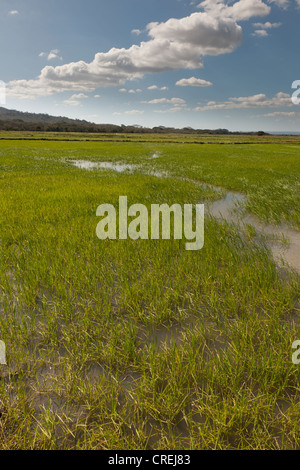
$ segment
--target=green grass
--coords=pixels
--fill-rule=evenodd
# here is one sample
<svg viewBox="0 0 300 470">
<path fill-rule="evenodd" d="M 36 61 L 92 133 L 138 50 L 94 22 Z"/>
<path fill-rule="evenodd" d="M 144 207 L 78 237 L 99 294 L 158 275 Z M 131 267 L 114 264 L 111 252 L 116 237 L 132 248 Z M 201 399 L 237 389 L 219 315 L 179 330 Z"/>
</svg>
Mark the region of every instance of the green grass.
<svg viewBox="0 0 300 470">
<path fill-rule="evenodd" d="M 261 135 L 263 136 L 236 134 L 237 135 L 207 134 L 172 134 L 164 133 L 160 134 L 156 133 L 130 133 L 125 134 L 119 133 L 102 133 L 68 132 L 62 132 L 6 131 L 0 130 L 0 140 L 38 140 L 55 141 L 88 141 L 127 142 L 159 142 L 188 143 L 213 143 L 230 144 L 245 143 L 249 144 L 262 143 L 289 143 L 292 145 L 298 145 L 300 142 L 300 136 L 284 135 Z"/>
<path fill-rule="evenodd" d="M 129 204 L 142 203 L 148 207 L 155 203 L 199 203 L 217 199 L 221 193 L 194 183 L 203 181 L 227 189 L 243 191 L 248 197 L 247 209 L 263 220 L 299 227 L 299 147 L 293 144 L 207 145 L 155 142 L 43 142 L 37 141 L 1 141 L 0 149 L 0 338 L 6 342 L 8 363 L 0 383 L 0 449 L 295 449 L 299 447 L 300 389 L 299 366 L 292 364 L 292 342 L 299 338 L 299 276 L 291 274 L 283 279 L 266 246 L 257 244 L 251 233 L 241 234 L 236 228 L 207 217 L 205 221 L 205 245 L 201 251 L 185 251 L 185 240 L 100 241 L 96 236 L 96 210 L 99 204 L 108 202 L 117 206 L 119 195 L 127 195 Z M 99 170 L 87 171 L 76 168 L 69 163 L 71 159 L 127 162 L 139 165 L 136 173 L 121 173 Z M 147 173 L 154 170 L 168 173 L 169 177 L 158 178 Z M 156 152 L 160 158 L 149 159 Z"/>
</svg>

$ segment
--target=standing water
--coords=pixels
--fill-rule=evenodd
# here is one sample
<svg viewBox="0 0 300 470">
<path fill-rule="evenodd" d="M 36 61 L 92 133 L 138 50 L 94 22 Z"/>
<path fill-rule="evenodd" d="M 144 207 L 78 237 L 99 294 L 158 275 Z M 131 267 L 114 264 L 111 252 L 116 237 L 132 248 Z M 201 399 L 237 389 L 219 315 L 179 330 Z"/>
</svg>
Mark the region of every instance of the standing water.
<svg viewBox="0 0 300 470">
<path fill-rule="evenodd" d="M 279 265 L 283 262 L 300 273 L 300 232 L 285 225 L 277 226 L 265 223 L 250 215 L 245 215 L 241 216 L 238 212 L 238 208 L 247 201 L 246 196 L 241 193 L 228 191 L 225 197 L 208 205 L 208 213 L 218 220 L 223 220 L 241 226 L 250 225 L 254 227 L 259 237 L 259 234 L 268 236 L 268 244 L 275 260 Z M 98 162 L 83 160 L 74 160 L 70 162 L 78 168 L 89 170 L 92 169 L 106 169 L 119 172 L 132 171 L 140 169 L 137 165 L 121 163 L 107 162 Z M 158 172 L 151 171 L 145 174 L 160 177 L 165 177 L 169 175 Z M 217 187 L 203 183 L 203 187 L 210 187 L 218 191 L 223 188 Z M 285 239 L 288 243 L 284 244 L 275 240 L 281 240 Z M 151 158 L 158 158 L 159 155 L 155 153 Z"/>
<path fill-rule="evenodd" d="M 283 262 L 300 273 L 300 232 L 291 228 L 284 224 L 277 226 L 265 223 L 250 215 L 240 216 L 237 212 L 238 206 L 246 202 L 246 198 L 243 194 L 236 192 L 228 192 L 225 198 L 216 201 L 209 205 L 209 213 L 216 218 L 220 220 L 222 219 L 232 223 L 253 226 L 258 234 L 266 235 L 269 239 L 268 243 L 272 252 L 274 258 L 277 263 Z M 281 243 L 277 240 L 283 240 L 284 238 L 288 242 L 285 244 Z"/>
</svg>

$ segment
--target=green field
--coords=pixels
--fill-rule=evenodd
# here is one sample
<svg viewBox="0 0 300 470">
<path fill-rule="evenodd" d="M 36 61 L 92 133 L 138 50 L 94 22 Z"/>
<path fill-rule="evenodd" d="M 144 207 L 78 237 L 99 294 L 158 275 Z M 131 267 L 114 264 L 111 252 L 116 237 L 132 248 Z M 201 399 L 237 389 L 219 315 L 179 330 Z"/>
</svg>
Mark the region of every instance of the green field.
<svg viewBox="0 0 300 470">
<path fill-rule="evenodd" d="M 298 449 L 300 440 L 300 366 L 292 363 L 292 343 L 300 338 L 299 275 L 291 269 L 278 267 L 273 260 L 268 244 L 258 240 L 252 231 L 242 232 L 238 227 L 207 216 L 205 220 L 205 244 L 201 251 L 185 251 L 185 240 L 98 240 L 96 209 L 100 204 L 110 203 L 118 207 L 119 195 L 127 195 L 129 204 L 205 204 L 218 199 L 229 190 L 242 192 L 248 199 L 243 209 L 265 222 L 300 229 L 300 149 L 298 137 L 291 137 L 115 135 L 106 136 L 3 133 L 0 137 L 0 339 L 6 343 L 8 367 L 2 365 L 0 383 L 0 449 Z M 134 171 L 119 172 L 105 169 L 77 169 L 71 162 L 76 160 L 133 164 Z"/>
</svg>

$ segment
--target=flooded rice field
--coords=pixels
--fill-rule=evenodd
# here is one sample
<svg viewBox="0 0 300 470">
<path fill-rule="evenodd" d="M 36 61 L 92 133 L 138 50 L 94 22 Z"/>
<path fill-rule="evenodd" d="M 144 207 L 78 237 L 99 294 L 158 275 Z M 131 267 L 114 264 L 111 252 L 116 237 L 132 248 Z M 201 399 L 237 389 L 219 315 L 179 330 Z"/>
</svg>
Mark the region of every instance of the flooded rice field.
<svg viewBox="0 0 300 470">
<path fill-rule="evenodd" d="M 300 227 L 297 210 L 298 181 L 296 171 L 300 147 L 185 146 L 167 144 L 43 142 L 2 142 L 0 177 L 1 200 L 0 249 L 0 449 L 186 449 L 299 448 L 299 366 L 292 362 L 292 343 L 299 338 L 299 232 L 291 227 Z M 192 252 L 184 250 L 184 239 L 158 240 L 99 240 L 96 235 L 98 204 L 116 201 L 120 194 L 147 207 L 152 203 L 205 204 L 205 241 L 203 249 Z M 276 225 L 263 221 L 279 221 Z"/>
<path fill-rule="evenodd" d="M 226 192 L 225 197 L 207 205 L 207 210 L 209 214 L 217 219 L 236 224 L 243 230 L 248 225 L 254 228 L 258 237 L 265 236 L 267 240 L 267 243 L 271 250 L 275 261 L 279 266 L 284 265 L 291 268 L 300 273 L 300 232 L 282 224 L 278 226 L 265 223 L 248 213 L 246 214 L 241 208 L 247 203 L 247 196 L 239 192 L 228 191 L 224 188 L 219 187 L 205 183 L 197 182 L 196 184 L 201 185 L 205 188 L 209 187 L 214 190 Z M 91 170 L 95 169 L 110 170 L 120 173 L 127 172 L 139 172 L 160 178 L 172 177 L 168 173 L 151 170 L 143 171 L 142 167 L 138 165 L 115 162 L 100 162 L 85 160 L 71 160 L 70 163 L 80 169 Z M 154 153 L 150 159 L 159 158 L 159 153 Z"/>
</svg>

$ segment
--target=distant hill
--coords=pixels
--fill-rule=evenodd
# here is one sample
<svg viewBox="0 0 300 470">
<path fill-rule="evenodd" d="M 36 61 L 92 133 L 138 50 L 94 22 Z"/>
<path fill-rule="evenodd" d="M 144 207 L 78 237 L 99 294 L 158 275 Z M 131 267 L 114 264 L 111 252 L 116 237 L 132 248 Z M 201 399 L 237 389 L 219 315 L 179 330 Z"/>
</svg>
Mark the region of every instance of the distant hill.
<svg viewBox="0 0 300 470">
<path fill-rule="evenodd" d="M 40 114 L 18 111 L 0 107 L 0 131 L 29 131 L 52 132 L 73 132 L 96 133 L 145 133 L 168 134 L 172 133 L 181 134 L 197 134 L 226 135 L 267 135 L 264 131 L 252 132 L 231 132 L 226 129 L 218 129 L 214 130 L 208 129 L 194 129 L 190 127 L 186 127 L 182 129 L 176 129 L 171 127 L 159 126 L 151 128 L 146 128 L 139 125 L 134 125 L 128 126 L 122 125 L 120 126 L 112 124 L 96 124 L 85 120 L 75 119 L 59 116 L 53 116 L 46 114 Z"/>
<path fill-rule="evenodd" d="M 54 123 L 61 122 L 59 123 L 82 124 L 93 124 L 85 120 L 71 119 L 66 117 L 56 116 L 52 116 L 47 114 L 23 112 L 15 110 L 11 110 L 0 106 L 0 120 L 11 121 L 19 120 L 28 123 L 28 122 L 33 123 Z"/>
</svg>

